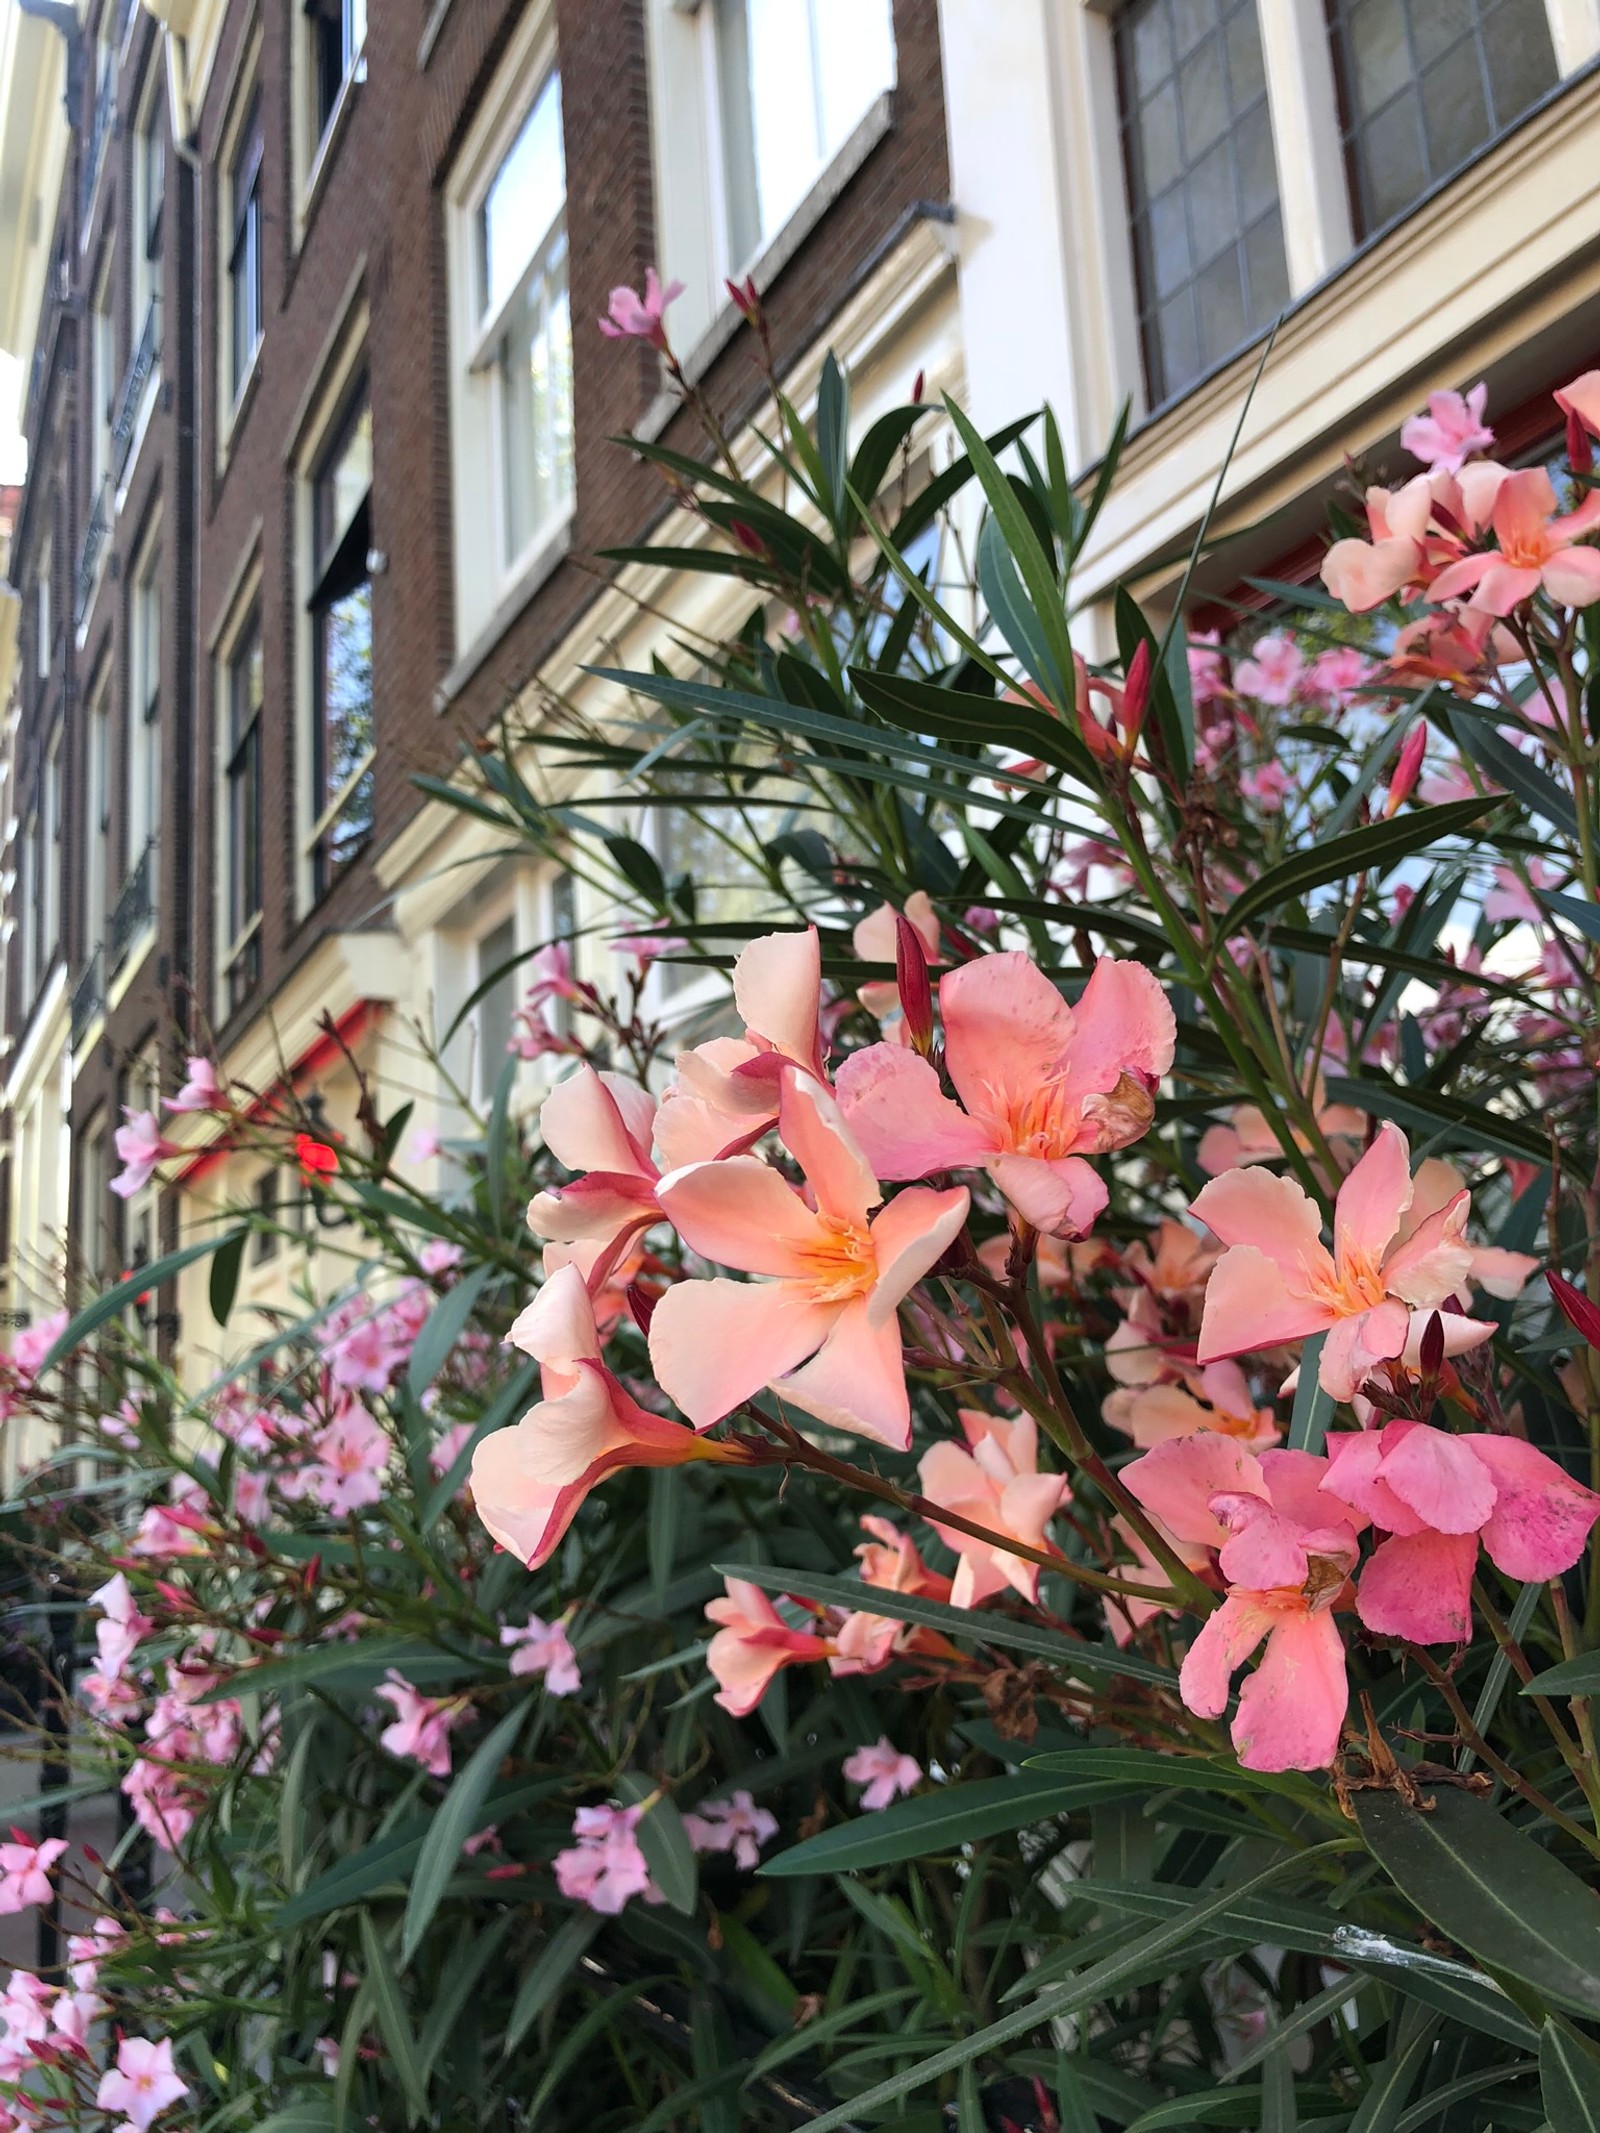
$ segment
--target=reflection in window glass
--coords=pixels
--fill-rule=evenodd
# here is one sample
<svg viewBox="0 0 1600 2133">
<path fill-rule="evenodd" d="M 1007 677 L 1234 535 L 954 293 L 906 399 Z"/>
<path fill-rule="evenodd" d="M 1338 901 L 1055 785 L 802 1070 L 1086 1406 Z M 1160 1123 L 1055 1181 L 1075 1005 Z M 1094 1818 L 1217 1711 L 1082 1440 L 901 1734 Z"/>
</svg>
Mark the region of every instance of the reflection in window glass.
<svg viewBox="0 0 1600 2133">
<path fill-rule="evenodd" d="M 262 334 L 261 171 L 263 144 L 262 121 L 259 96 L 254 99 L 239 134 L 227 172 L 228 220 L 231 231 L 227 267 L 230 322 L 229 375 L 232 399 L 238 398 Z"/>
<path fill-rule="evenodd" d="M 895 59 L 890 0 L 713 0 L 729 264 L 739 273 L 789 218 L 821 172 L 844 145 L 877 96 L 895 84 Z"/>
<path fill-rule="evenodd" d="M 1277 179 L 1255 0 L 1135 0 L 1117 16 L 1116 37 L 1124 151 L 1132 217 L 1140 325 L 1150 404 L 1156 407 L 1181 392 L 1270 323 L 1288 294 Z"/>
<path fill-rule="evenodd" d="M 374 805 L 371 590 L 367 559 L 370 541 L 371 418 L 364 388 L 325 456 L 313 489 L 313 589 L 310 602 L 313 626 L 314 712 L 312 736 L 313 893 L 321 895 L 371 835 Z"/>
<path fill-rule="evenodd" d="M 224 765 L 226 791 L 225 814 L 227 842 L 224 873 L 226 904 L 224 971 L 227 1009 L 236 1008 L 258 982 L 260 973 L 261 817 L 260 717 L 263 695 L 262 644 L 258 617 L 250 620 L 227 665 L 227 752 Z"/>
<path fill-rule="evenodd" d="M 565 185 L 560 76 L 550 75 L 489 185 L 478 215 L 481 311 L 486 317 L 505 302 L 563 214 Z"/>
<path fill-rule="evenodd" d="M 1356 231 L 1364 237 L 1413 206 L 1427 190 L 1486 146 L 1556 85 L 1558 73 L 1544 0 L 1329 0 Z"/>
<path fill-rule="evenodd" d="M 477 1006 L 478 1051 L 478 1088 L 481 1102 L 491 1101 L 510 1050 L 517 997 L 519 972 L 513 961 L 517 951 L 515 918 L 509 917 L 482 937 L 477 946 L 476 987 L 493 977 L 494 981 Z"/>
</svg>

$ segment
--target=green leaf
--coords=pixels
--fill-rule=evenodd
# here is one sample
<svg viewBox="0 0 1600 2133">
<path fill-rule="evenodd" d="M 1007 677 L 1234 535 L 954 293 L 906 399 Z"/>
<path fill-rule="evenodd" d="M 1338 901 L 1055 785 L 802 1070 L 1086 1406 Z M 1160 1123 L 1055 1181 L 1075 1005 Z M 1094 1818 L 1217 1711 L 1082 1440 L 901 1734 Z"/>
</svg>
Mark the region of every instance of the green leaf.
<svg viewBox="0 0 1600 2133">
<path fill-rule="evenodd" d="M 808 2121 L 798 2133 L 834 2133 L 848 2121 L 863 2119 L 913 2090 L 934 2082 L 968 2062 L 1103 1999 L 1123 1981 L 1192 1942 L 1215 1919 L 1287 1871 L 1314 1869 L 1318 1860 L 1349 1849 L 1343 1840 L 1278 1860 L 1237 1890 L 1216 1893 L 1182 1909 L 1178 1916 L 1151 1929 L 1062 1985 L 1047 1989 L 1019 2011 L 975 2031 L 948 2048 L 922 2058 L 910 2068 Z M 850 1881 L 840 1885 L 857 1896 L 868 1893 Z"/>
<path fill-rule="evenodd" d="M 849 486 L 866 504 L 873 502 L 888 470 L 918 420 L 932 411 L 927 405 L 908 405 L 888 411 L 870 426 L 857 450 L 849 472 Z"/>
<path fill-rule="evenodd" d="M 1579 1655 L 1544 1671 L 1522 1686 L 1520 1693 L 1525 1696 L 1600 1696 L 1600 1650 Z"/>
<path fill-rule="evenodd" d="M 432 1811 L 410 1815 L 395 1828 L 375 1838 L 353 1854 L 337 1862 L 278 1908 L 271 1921 L 275 1931 L 284 1933 L 368 1897 L 381 1888 L 405 1889 L 433 1823 Z M 485 1820 L 504 1820 L 562 1789 L 564 1778 L 514 1784 L 491 1796 L 484 1804 Z"/>
<path fill-rule="evenodd" d="M 629 1982 L 619 1986 L 598 2003 L 569 2031 L 552 2057 L 539 2084 L 525 2110 L 525 2124 L 536 2127 L 545 2123 L 542 2114 L 546 2105 L 559 2090 L 569 2068 L 579 2063 L 593 2040 L 632 2003 L 646 1993 L 658 1989 L 662 1981 L 658 1976 Z"/>
<path fill-rule="evenodd" d="M 584 1952 L 597 1936 L 604 1922 L 601 1916 L 584 1910 L 571 1914 L 553 1934 L 522 1979 L 510 2015 L 504 2046 L 506 2054 L 513 2052 L 544 2008 L 551 2004 L 564 1987 Z"/>
<path fill-rule="evenodd" d="M 1309 1336 L 1303 1345 L 1287 1443 L 1289 1449 L 1319 1454 L 1323 1451 L 1327 1428 L 1336 1404 L 1320 1383 L 1320 1364 L 1326 1333 Z"/>
<path fill-rule="evenodd" d="M 917 734 L 933 734 L 944 740 L 992 748 L 1010 748 L 1089 781 L 1095 776 L 1088 752 L 1065 724 L 1032 702 L 1013 703 L 974 692 L 954 690 L 922 679 L 852 668 L 849 676 L 866 706 L 901 730 Z"/>
<path fill-rule="evenodd" d="M 1529 1985 L 1549 2000 L 1589 2015 L 1600 2014 L 1600 1908 L 1578 1877 L 1478 1797 L 1441 1785 L 1428 1812 L 1419 1812 L 1388 1792 L 1355 1795 L 1356 1820 L 1369 1847 L 1402 1892 L 1435 1927 L 1489 1965 Z"/>
<path fill-rule="evenodd" d="M 870 1593 L 871 1612 L 937 1629 L 948 1635 L 997 1647 L 1024 1651 L 1078 1673 L 1106 1672 L 1175 1690 L 1178 1678 L 1171 1670 L 1112 1645 L 1091 1643 L 994 1613 L 962 1609 L 916 1596 L 861 1585 L 860 1581 L 747 1564 L 715 1565 L 717 1575 L 743 1580 L 772 1595 L 786 1595 L 858 1611 Z"/>
<path fill-rule="evenodd" d="M 634 1803 L 656 1796 L 636 1827 L 636 1836 L 652 1877 L 668 1904 L 685 1916 L 694 1913 L 698 1888 L 698 1864 L 680 1813 L 675 1804 L 646 1777 L 632 1772 L 623 1774 L 617 1788 L 623 1798 Z"/>
<path fill-rule="evenodd" d="M 445 1680 L 483 1671 L 481 1662 L 440 1649 L 419 1639 L 397 1635 L 318 1645 L 282 1659 L 269 1659 L 240 1670 L 193 1700 L 204 1705 L 250 1693 L 281 1694 L 284 1689 L 315 1685 L 357 1694 L 372 1689 L 392 1667 L 415 1682 Z"/>
<path fill-rule="evenodd" d="M 1574 843 L 1578 841 L 1578 823 L 1572 800 L 1551 777 L 1486 722 L 1459 715 L 1445 722 L 1459 750 L 1481 770 L 1489 781 L 1502 787 Z"/>
<path fill-rule="evenodd" d="M 1572 895 L 1546 891 L 1535 891 L 1539 901 L 1556 916 L 1565 918 L 1575 925 L 1592 941 L 1600 941 L 1600 907 Z"/>
<path fill-rule="evenodd" d="M 72 1318 L 37 1367 L 36 1376 L 42 1378 L 102 1326 L 149 1292 L 159 1289 L 184 1268 L 248 1236 L 248 1230 L 233 1229 L 221 1235 L 188 1245 L 140 1268 L 117 1283 Z"/>
<path fill-rule="evenodd" d="M 1464 1099 L 1413 1086 L 1401 1086 L 1371 1077 L 1328 1075 L 1327 1090 L 1333 1101 L 1345 1102 L 1432 1136 L 1450 1133 L 1453 1143 L 1519 1160 L 1549 1162 L 1551 1143 L 1532 1126 L 1491 1112 Z"/>
<path fill-rule="evenodd" d="M 331 2096 L 318 2094 L 293 2103 L 264 2120 L 254 2122 L 254 2133 L 330 2133 L 335 2124 L 334 2103 Z"/>
<path fill-rule="evenodd" d="M 424 2115 L 427 2108 L 427 2089 L 422 2073 L 418 2046 L 396 1973 L 370 1913 L 363 1912 L 359 1923 L 365 1963 L 364 1983 L 371 1987 L 378 2026 L 410 2107 L 409 2124 Z"/>
<path fill-rule="evenodd" d="M 1213 2125 L 1256 2128 L 1259 2121 L 1263 2093 L 1259 2087 L 1230 2087 L 1187 2093 L 1141 2114 L 1128 2125 L 1125 2133 L 1158 2133 L 1158 2129 Z"/>
<path fill-rule="evenodd" d="M 1475 798 L 1414 810 L 1305 847 L 1269 868 L 1239 894 L 1218 923 L 1218 940 L 1226 941 L 1242 931 L 1251 920 L 1315 889 L 1364 872 L 1385 869 L 1447 837 L 1461 834 L 1499 804 L 1496 800 Z"/>
<path fill-rule="evenodd" d="M 248 1232 L 240 1230 L 218 1247 L 213 1259 L 208 1285 L 208 1302 L 214 1321 L 220 1327 L 226 1326 L 236 1298 Z"/>
<path fill-rule="evenodd" d="M 770 1858 L 758 1869 L 761 1877 L 788 1877 L 866 1869 L 950 1851 L 989 1836 L 1012 1831 L 1100 1800 L 1117 1798 L 1125 1788 L 1116 1778 L 1067 1779 L 1023 1774 L 950 1785 L 856 1817 Z M 1072 1759 L 1054 1758 L 1052 1769 Z"/>
<path fill-rule="evenodd" d="M 827 503 L 831 508 L 836 524 L 844 519 L 848 507 L 845 491 L 847 461 L 849 397 L 844 375 L 831 348 L 824 357 L 820 376 L 815 417 L 816 443 Z"/>
<path fill-rule="evenodd" d="M 1433 2049 L 1438 2023 L 1436 2015 L 1416 2018 L 1414 2009 L 1406 2011 L 1412 2019 L 1401 2027 L 1403 2036 L 1407 2027 L 1410 2032 L 1397 2052 L 1373 2070 L 1371 2081 L 1350 2125 L 1350 2133 L 1395 2133 L 1397 2122 L 1422 2070 Z"/>
<path fill-rule="evenodd" d="M 407 1367 L 406 1384 L 413 1398 L 420 1401 L 446 1364 L 469 1321 L 487 1284 L 499 1270 L 491 1263 L 481 1265 L 447 1289 L 434 1306 L 416 1338 Z"/>
<path fill-rule="evenodd" d="M 428 2079 L 443 2047 L 449 2041 L 461 2013 L 478 1982 L 518 1919 L 516 1911 L 508 1907 L 486 1931 L 475 1920 L 464 1924 L 455 1957 L 444 1974 L 443 1990 L 429 2011 L 420 2042 L 420 2055 L 423 2078 Z"/>
<path fill-rule="evenodd" d="M 1541 2098 L 1553 2133 L 1600 2133 L 1600 2066 L 1593 2044 L 1565 2022 L 1553 2017 L 1544 2026 L 1539 2051 Z"/>
<path fill-rule="evenodd" d="M 1321 1790 L 1300 1774 L 1261 1772 L 1244 1769 L 1236 1762 L 1116 1747 L 1084 1747 L 1027 1757 L 1025 1769 L 1069 1773 L 1084 1779 L 1113 1780 L 1125 1791 L 1131 1788 L 1146 1790 L 1193 1789 L 1248 1796 L 1267 1790 L 1309 1805 L 1321 1799 Z"/>
<path fill-rule="evenodd" d="M 439 1906 L 464 1845 L 483 1825 L 483 1806 L 500 1767 L 527 1715 L 531 1704 L 525 1698 L 505 1715 L 456 1774 L 445 1797 L 437 1809 L 418 1857 L 403 1922 L 400 1961 L 401 1969 L 408 1967 Z"/>
</svg>

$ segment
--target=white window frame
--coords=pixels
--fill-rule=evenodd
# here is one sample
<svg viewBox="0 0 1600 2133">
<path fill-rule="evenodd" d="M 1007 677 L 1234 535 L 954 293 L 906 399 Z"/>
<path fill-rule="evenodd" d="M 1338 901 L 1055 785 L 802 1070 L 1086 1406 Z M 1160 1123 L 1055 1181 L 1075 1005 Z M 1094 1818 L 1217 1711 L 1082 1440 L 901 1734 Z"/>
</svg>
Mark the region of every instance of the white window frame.
<svg viewBox="0 0 1600 2133">
<path fill-rule="evenodd" d="M 129 831 L 124 870 L 125 885 L 148 843 L 160 848 L 162 773 L 161 765 L 162 615 L 161 518 L 156 512 L 141 535 L 129 575 L 127 695 L 122 803 Z"/>
<path fill-rule="evenodd" d="M 517 599 L 531 592 L 569 546 L 576 498 L 574 472 L 570 469 L 565 495 L 544 523 L 533 528 L 517 553 L 511 554 L 504 487 L 504 422 L 496 356 L 511 314 L 530 284 L 562 262 L 567 246 L 565 179 L 561 213 L 543 235 L 517 283 L 492 312 L 484 313 L 479 290 L 478 216 L 496 175 L 540 95 L 559 70 L 553 9 L 545 0 L 532 8 L 511 44 L 452 170 L 446 189 L 451 352 L 450 407 L 452 447 L 457 648 L 462 651 Z M 482 505 L 491 492 L 496 500 L 491 518 Z"/>
<path fill-rule="evenodd" d="M 234 965 L 262 932 L 264 910 L 259 907 L 236 935 L 228 932 L 233 863 L 230 769 L 234 748 L 232 733 L 232 685 L 234 664 L 252 630 L 265 653 L 264 619 L 261 606 L 262 566 L 258 551 L 242 575 L 213 648 L 213 684 L 215 868 L 214 916 L 216 1015 L 220 1027 L 243 1005 L 231 998 L 230 981 Z M 263 679 L 263 703 L 255 718 L 259 781 L 265 691 Z M 265 836 L 265 810 L 262 806 L 257 826 L 258 839 Z"/>
<path fill-rule="evenodd" d="M 39 889 L 41 918 L 41 974 L 50 969 L 62 954 L 64 822 L 64 739 L 62 722 L 58 719 L 47 746 L 41 792 L 43 876 Z"/>
<path fill-rule="evenodd" d="M 297 715 L 295 719 L 294 818 L 296 827 L 295 910 L 302 917 L 318 902 L 314 863 L 315 847 L 375 758 L 375 749 L 369 750 L 335 797 L 311 815 L 310 767 L 316 759 L 315 721 L 318 715 L 315 632 L 309 604 L 314 589 L 315 489 L 323 459 L 349 409 L 349 391 L 369 365 L 368 312 L 363 304 L 355 308 L 331 357 L 293 455 L 295 511 L 294 629 Z"/>
<path fill-rule="evenodd" d="M 655 192 L 662 273 L 686 285 L 671 314 L 674 345 L 692 377 L 708 361 L 738 318 L 724 284 L 753 274 L 759 289 L 774 275 L 853 169 L 888 128 L 892 95 L 900 74 L 898 46 L 894 56 L 894 78 L 862 112 L 850 134 L 819 164 L 806 191 L 783 222 L 762 235 L 752 255 L 738 260 L 732 254 L 714 10 L 709 0 L 647 0 Z"/>
<path fill-rule="evenodd" d="M 103 249 L 95 281 L 89 320 L 90 376 L 90 499 L 102 499 L 109 483 L 112 450 L 113 400 L 120 381 L 116 359 L 116 326 L 113 285 L 114 242 L 108 239 Z"/>
<path fill-rule="evenodd" d="M 370 17 L 375 0 L 342 0 L 345 62 L 342 79 L 325 124 L 317 131 L 318 82 L 316 32 L 300 0 L 294 0 L 295 23 L 291 57 L 292 101 L 291 136 L 297 184 L 296 244 L 302 239 L 309 210 L 331 158 L 332 147 L 341 132 L 358 86 L 365 81 Z"/>
</svg>

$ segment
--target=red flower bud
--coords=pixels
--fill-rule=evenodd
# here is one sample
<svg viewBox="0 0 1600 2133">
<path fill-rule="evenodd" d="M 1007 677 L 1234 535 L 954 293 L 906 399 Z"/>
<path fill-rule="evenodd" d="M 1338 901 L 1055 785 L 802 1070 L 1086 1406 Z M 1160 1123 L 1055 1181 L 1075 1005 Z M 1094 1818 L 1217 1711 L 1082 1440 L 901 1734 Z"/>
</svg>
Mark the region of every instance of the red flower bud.
<svg viewBox="0 0 1600 2133">
<path fill-rule="evenodd" d="M 1131 752 L 1142 728 L 1149 706 L 1151 687 L 1152 662 L 1148 639 L 1141 638 L 1127 667 L 1118 719 L 1123 730 L 1125 751 Z"/>
<path fill-rule="evenodd" d="M 1566 413 L 1566 446 L 1569 465 L 1574 473 L 1586 474 L 1593 470 L 1593 452 L 1589 436 L 1581 419 L 1575 409 L 1569 408 Z"/>
<path fill-rule="evenodd" d="M 729 529 L 738 544 L 753 556 L 764 556 L 767 552 L 766 544 L 758 533 L 746 521 L 734 519 L 729 522 Z"/>
<path fill-rule="evenodd" d="M 330 1176 L 336 1171 L 338 1163 L 336 1150 L 305 1132 L 296 1134 L 295 1153 L 300 1169 L 308 1183 Z"/>
<path fill-rule="evenodd" d="M 1545 1275 L 1556 1304 L 1568 1321 L 1590 1346 L 1600 1350 L 1600 1306 L 1551 1269 Z"/>
<path fill-rule="evenodd" d="M 896 912 L 896 977 L 906 1033 L 913 1049 L 926 1059 L 933 1043 L 933 1005 L 926 950 L 918 931 L 901 912 Z"/>
<path fill-rule="evenodd" d="M 1427 731 L 1425 721 L 1418 719 L 1404 739 L 1390 780 L 1384 818 L 1392 817 L 1410 796 L 1418 782 L 1426 749 Z"/>
<path fill-rule="evenodd" d="M 912 405 L 918 406 L 922 404 L 925 388 L 925 374 L 923 370 L 919 369 L 913 382 L 910 398 Z"/>
<path fill-rule="evenodd" d="M 631 1282 L 626 1286 L 625 1297 L 630 1313 L 639 1331 L 648 1337 L 657 1299 L 636 1282 Z"/>
</svg>

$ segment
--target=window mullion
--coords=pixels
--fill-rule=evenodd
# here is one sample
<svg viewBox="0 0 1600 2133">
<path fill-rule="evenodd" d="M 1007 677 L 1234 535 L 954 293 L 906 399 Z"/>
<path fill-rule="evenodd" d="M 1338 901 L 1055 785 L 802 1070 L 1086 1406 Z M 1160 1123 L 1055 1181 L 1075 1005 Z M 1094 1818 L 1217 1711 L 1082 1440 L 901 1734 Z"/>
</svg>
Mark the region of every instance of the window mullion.
<svg viewBox="0 0 1600 2133">
<path fill-rule="evenodd" d="M 1328 276 L 1353 249 L 1353 229 L 1329 34 L 1323 0 L 1258 0 L 1258 14 L 1278 177 L 1289 285 L 1292 294 L 1301 295 Z"/>
</svg>

